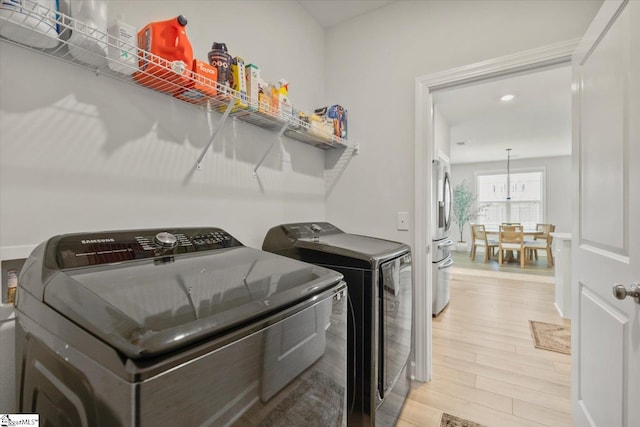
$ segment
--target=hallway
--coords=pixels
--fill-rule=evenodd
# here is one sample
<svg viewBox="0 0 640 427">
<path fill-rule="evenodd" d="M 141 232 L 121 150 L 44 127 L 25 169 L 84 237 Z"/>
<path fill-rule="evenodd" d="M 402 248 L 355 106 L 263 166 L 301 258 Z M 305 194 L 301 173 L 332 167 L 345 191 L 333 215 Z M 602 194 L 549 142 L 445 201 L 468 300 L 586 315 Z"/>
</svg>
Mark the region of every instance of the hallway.
<svg viewBox="0 0 640 427">
<path fill-rule="evenodd" d="M 566 326 L 570 326 L 570 321 L 560 318 L 553 304 L 554 292 L 553 277 L 514 274 L 456 268 L 452 268 L 451 293 L 450 305 L 433 321 L 433 381 L 426 383 L 415 383 L 396 426 L 401 427 L 438 427 L 443 412 L 491 427 L 541 426 L 572 427 L 570 400 L 570 355 L 534 348 L 528 320 L 532 320 Z"/>
</svg>

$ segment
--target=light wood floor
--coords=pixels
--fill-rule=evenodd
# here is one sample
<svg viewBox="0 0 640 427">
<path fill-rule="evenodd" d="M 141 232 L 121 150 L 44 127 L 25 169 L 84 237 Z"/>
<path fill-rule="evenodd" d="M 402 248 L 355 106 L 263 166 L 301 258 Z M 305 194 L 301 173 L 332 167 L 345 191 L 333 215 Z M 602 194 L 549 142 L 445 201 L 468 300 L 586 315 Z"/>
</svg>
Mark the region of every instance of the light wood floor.
<svg viewBox="0 0 640 427">
<path fill-rule="evenodd" d="M 454 261 L 456 267 L 468 269 L 493 271 L 498 272 L 509 272 L 521 274 L 548 276 L 554 276 L 554 267 L 549 267 L 546 256 L 541 252 L 538 259 L 527 260 L 525 268 L 521 268 L 518 262 L 503 263 L 502 265 L 498 264 L 498 260 L 497 255 L 490 258 L 485 264 L 483 252 L 477 252 L 475 260 L 471 260 L 469 252 L 460 252 L 452 251 L 451 255 Z"/>
<path fill-rule="evenodd" d="M 570 356 L 533 347 L 528 321 L 533 320 L 570 326 L 570 322 L 561 318 L 553 306 L 554 290 L 550 278 L 511 274 L 502 279 L 501 273 L 477 272 L 457 268 L 453 273 L 450 286 L 451 296 L 449 305 L 433 322 L 433 381 L 426 383 L 415 383 L 398 422 L 397 427 L 438 427 L 443 411 L 490 427 L 545 426 L 557 427 L 574 426 L 570 413 Z"/>
</svg>

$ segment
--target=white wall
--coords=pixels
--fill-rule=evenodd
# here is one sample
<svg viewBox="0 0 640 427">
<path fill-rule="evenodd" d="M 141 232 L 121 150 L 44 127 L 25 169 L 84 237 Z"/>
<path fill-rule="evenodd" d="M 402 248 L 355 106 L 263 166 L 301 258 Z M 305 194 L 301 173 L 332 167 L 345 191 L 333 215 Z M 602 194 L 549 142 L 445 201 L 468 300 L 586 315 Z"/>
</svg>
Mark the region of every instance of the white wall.
<svg viewBox="0 0 640 427">
<path fill-rule="evenodd" d="M 434 146 L 433 159 L 437 159 L 439 153 L 446 155 L 450 160 L 451 154 L 450 127 L 446 119 L 436 104 L 434 106 Z"/>
<path fill-rule="evenodd" d="M 199 225 L 223 227 L 246 245 L 260 247 L 268 227 L 284 222 L 325 218 L 324 151 L 289 139 L 269 155 L 255 179 L 252 171 L 277 134 L 230 120 L 202 163 L 202 171 L 193 171 L 196 160 L 209 139 L 210 131 L 222 116 L 216 113 L 209 120 L 201 110 L 135 84 L 129 85 L 1 41 L 0 50 L 0 260 L 26 257 L 35 245 L 58 233 L 98 230 Z M 149 21 L 165 20 L 183 14 L 188 20 L 187 32 L 197 58 L 205 61 L 213 41 L 226 42 L 231 54 L 258 65 L 266 81 L 289 80 L 291 101 L 303 111 L 324 105 L 324 30 L 296 2 L 282 1 L 108 1 L 110 17 L 124 10 L 127 21 L 141 29 Z M 14 412 L 13 347 L 3 344 L 0 349 L 0 412 Z M 1 306 L 0 343 L 13 343 L 13 314 L 10 306 Z"/>
<path fill-rule="evenodd" d="M 597 1 L 571 1 L 400 1 L 332 28 L 328 31 L 326 45 L 327 97 L 349 108 L 349 135 L 361 145 L 361 154 L 353 160 L 327 199 L 327 219 L 346 229 L 366 234 L 372 234 L 411 243 L 411 232 L 395 231 L 396 211 L 413 212 L 414 136 L 414 78 L 579 37 L 583 34 L 601 4 Z"/>
<path fill-rule="evenodd" d="M 247 245 L 260 247 L 267 228 L 285 221 L 324 218 L 324 151 L 289 139 L 281 147 L 273 150 L 254 179 L 253 169 L 277 134 L 230 120 L 202 164 L 202 170 L 192 173 L 197 157 L 209 139 L 209 132 L 222 115 L 215 113 L 209 121 L 202 110 L 137 85 L 127 85 L 3 42 L 0 46 L 0 174 L 0 259 L 25 257 L 34 245 L 58 233 L 107 229 L 203 225 L 222 226 Z M 123 10 L 127 21 L 139 28 L 151 21 L 164 20 L 183 14 L 188 20 L 187 31 L 197 59 L 206 60 L 213 41 L 226 42 L 231 54 L 258 65 L 266 81 L 288 78 L 292 102 L 306 111 L 324 104 L 324 31 L 298 3 L 285 1 L 236 2 L 220 1 L 109 1 L 110 18 Z"/>
<path fill-rule="evenodd" d="M 128 21 L 139 28 L 150 21 L 163 20 L 182 14 L 189 20 L 187 30 L 197 58 L 205 59 L 213 41 L 226 41 L 231 53 L 259 65 L 266 80 L 289 79 L 291 100 L 305 111 L 332 102 L 348 107 L 350 139 L 361 144 L 362 152 L 351 161 L 325 193 L 323 151 L 290 140 L 268 157 L 256 180 L 251 171 L 275 135 L 249 125 L 229 123 L 203 162 L 203 170 L 191 175 L 194 163 L 219 115 L 208 122 L 201 111 L 135 85 L 129 86 L 1 42 L 0 46 L 0 259 L 24 257 L 36 244 L 57 233 L 106 229 L 198 225 L 222 226 L 248 245 L 260 246 L 265 232 L 274 223 L 325 217 L 346 230 L 411 242 L 411 233 L 395 231 L 396 211 L 413 212 L 414 81 L 416 77 L 581 36 L 599 6 L 599 1 L 546 1 L 401 1 L 325 31 L 294 1 L 145 1 L 109 1 L 110 17 L 124 10 Z M 2 388 L 12 387 L 3 377 Z"/>
<path fill-rule="evenodd" d="M 546 196 L 545 215 L 545 223 L 556 224 L 556 232 L 571 232 L 571 191 L 572 185 L 571 156 L 563 156 L 555 157 L 524 159 L 512 159 L 510 165 L 511 172 L 517 172 L 521 169 L 543 168 L 545 172 L 545 192 Z M 458 164 L 452 165 L 452 186 L 458 185 L 465 179 L 474 194 L 476 193 L 476 176 L 477 172 L 496 171 L 506 171 L 506 160 L 505 161 Z M 470 241 L 470 226 L 466 224 L 463 236 L 466 241 Z M 452 224 L 454 234 L 459 237 L 459 230 L 457 224 Z"/>
</svg>

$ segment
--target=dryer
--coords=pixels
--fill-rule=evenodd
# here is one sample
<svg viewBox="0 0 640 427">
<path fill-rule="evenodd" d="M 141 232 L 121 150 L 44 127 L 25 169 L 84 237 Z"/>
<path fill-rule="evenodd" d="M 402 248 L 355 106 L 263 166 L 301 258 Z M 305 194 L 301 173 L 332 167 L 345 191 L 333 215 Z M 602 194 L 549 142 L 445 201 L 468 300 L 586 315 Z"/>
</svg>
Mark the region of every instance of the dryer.
<svg viewBox="0 0 640 427">
<path fill-rule="evenodd" d="M 412 346 L 412 306 L 413 294 L 410 247 L 402 243 L 372 237 L 346 233 L 330 223 L 323 222 L 283 224 L 272 228 L 266 233 L 262 249 L 335 270 L 343 274 L 348 287 L 349 299 L 348 334 L 348 426 L 390 426 L 395 424 L 410 388 L 409 374 L 407 368 Z"/>
</svg>

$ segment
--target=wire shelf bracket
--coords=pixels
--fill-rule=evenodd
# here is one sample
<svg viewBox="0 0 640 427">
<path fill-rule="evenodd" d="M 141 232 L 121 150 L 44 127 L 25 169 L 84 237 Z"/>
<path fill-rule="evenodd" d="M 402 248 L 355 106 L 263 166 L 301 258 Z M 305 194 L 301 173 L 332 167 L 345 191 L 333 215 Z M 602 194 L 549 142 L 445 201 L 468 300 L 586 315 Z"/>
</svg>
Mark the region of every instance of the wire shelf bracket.
<svg viewBox="0 0 640 427">
<path fill-rule="evenodd" d="M 256 165 L 253 170 L 253 176 L 257 178 L 257 171 L 265 160 L 268 155 L 276 144 L 281 142 L 282 141 L 282 137 L 287 129 L 289 125 L 287 123 L 282 126 L 282 127 L 280 131 L 278 132 L 277 136 L 266 151 L 260 160 Z"/>
<path fill-rule="evenodd" d="M 227 106 L 223 115 L 219 122 L 216 125 L 211 134 L 210 139 L 198 158 L 196 162 L 196 169 L 201 171 L 201 163 L 206 154 L 213 143 L 216 137 L 229 115 L 236 101 L 233 97 Z"/>
</svg>

